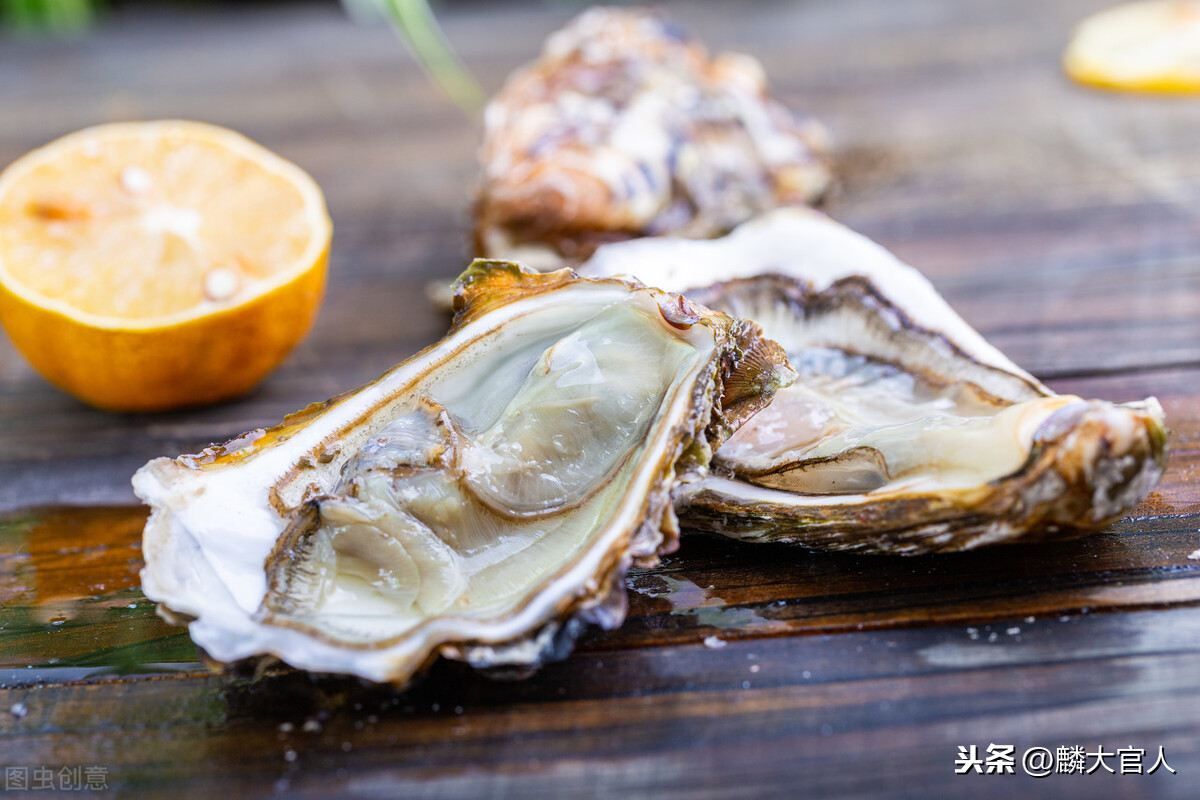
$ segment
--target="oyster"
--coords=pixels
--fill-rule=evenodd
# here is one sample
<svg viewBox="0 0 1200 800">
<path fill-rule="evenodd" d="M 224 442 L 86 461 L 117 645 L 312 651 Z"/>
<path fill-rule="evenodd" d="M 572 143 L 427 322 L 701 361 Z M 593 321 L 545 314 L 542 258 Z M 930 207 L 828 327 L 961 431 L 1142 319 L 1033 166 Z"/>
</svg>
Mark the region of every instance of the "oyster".
<svg viewBox="0 0 1200 800">
<path fill-rule="evenodd" d="M 765 209 L 817 200 L 830 182 L 823 128 L 809 118 L 797 117 L 768 95 L 763 67 L 750 56 L 726 53 L 710 59 L 702 45 L 686 37 L 679 26 L 653 10 L 591 8 L 548 39 L 540 59 L 513 74 L 487 108 L 482 152 L 483 175 L 476 205 L 476 249 L 480 255 L 517 258 L 541 269 L 580 262 L 602 243 L 664 233 L 697 238 L 717 237 Z"/>
<path fill-rule="evenodd" d="M 646 239 L 603 247 L 580 271 L 595 275 L 625 274 L 760 323 L 767 334 L 784 346 L 800 378 L 719 449 L 710 476 L 680 488 L 677 507 L 685 524 L 748 540 L 793 542 L 814 548 L 885 553 L 919 553 L 968 549 L 991 543 L 1063 538 L 1101 529 L 1140 502 L 1159 481 L 1166 461 L 1163 410 L 1154 399 L 1124 405 L 1057 395 L 992 347 L 948 306 L 924 277 L 874 243 L 813 211 L 778 210 L 743 226 L 724 239 L 707 242 Z"/>
<path fill-rule="evenodd" d="M 631 562 L 648 563 L 676 546 L 677 529 L 669 495 L 678 482 L 703 471 L 714 448 L 793 376 L 778 345 L 762 338 L 757 326 L 629 282 L 582 280 L 568 270 L 540 275 L 505 262 L 477 262 L 458 280 L 456 320 L 447 337 L 361 389 L 312 408 L 267 431 L 256 431 L 196 456 L 153 460 L 134 475 L 134 489 L 153 509 L 144 534 L 144 591 L 168 618 L 187 622 L 193 639 L 219 662 L 271 655 L 297 667 L 403 683 L 438 653 L 482 667 L 522 669 L 565 653 L 586 621 L 615 627 L 625 616 L 624 573 Z"/>
</svg>

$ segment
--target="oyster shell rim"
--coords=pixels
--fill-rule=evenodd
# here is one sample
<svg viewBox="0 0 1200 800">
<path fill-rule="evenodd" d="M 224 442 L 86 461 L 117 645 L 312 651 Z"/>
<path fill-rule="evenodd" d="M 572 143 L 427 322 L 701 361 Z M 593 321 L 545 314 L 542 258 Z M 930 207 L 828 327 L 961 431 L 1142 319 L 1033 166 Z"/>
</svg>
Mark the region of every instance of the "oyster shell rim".
<svg viewBox="0 0 1200 800">
<path fill-rule="evenodd" d="M 228 663 L 273 658 L 314 671 L 348 672 L 375 680 L 405 683 L 438 657 L 484 658 L 491 667 L 505 662 L 503 653 L 544 637 L 559 650 L 560 633 L 582 630 L 572 619 L 610 627 L 623 620 L 626 603 L 622 578 L 632 563 L 646 564 L 678 546 L 678 527 L 672 503 L 673 486 L 703 471 L 712 448 L 767 401 L 763 398 L 733 397 L 729 404 L 721 403 L 721 386 L 734 384 L 741 371 L 757 372 L 760 391 L 789 378 L 781 348 L 763 337 L 757 325 L 706 309 L 635 281 L 585 278 L 568 269 L 543 275 L 509 262 L 476 261 L 458 283 L 458 314 L 447 335 L 384 373 L 377 380 L 286 417 L 279 425 L 250 432 L 191 456 L 154 459 L 134 476 L 135 492 L 153 507 L 143 537 L 143 587 L 167 621 L 186 621 L 195 641 L 214 659 Z M 693 365 L 663 401 L 670 424 L 655 425 L 660 444 L 647 451 L 656 457 L 642 461 L 629 485 L 642 487 L 636 510 L 625 503 L 588 538 L 590 543 L 497 619 L 448 618 L 456 629 L 438 636 L 435 616 L 401 636 L 393 646 L 385 642 L 353 649 L 347 641 L 314 641 L 313 631 L 299 631 L 257 617 L 268 592 L 250 591 L 259 598 L 252 611 L 235 596 L 193 536 L 185 542 L 173 541 L 168 507 L 170 474 L 218 474 L 271 454 L 321 420 L 330 423 L 314 429 L 265 492 L 270 512 L 281 518 L 315 499 L 311 484 L 296 494 L 302 475 L 318 465 L 336 473 L 356 449 L 353 445 L 333 447 L 357 422 L 377 414 L 474 341 L 522 315 L 530 304 L 562 287 L 603 284 L 624 296 L 643 291 L 656 302 L 666 326 L 686 330 L 697 324 L 710 330 L 712 350 L 704 362 Z M 221 646 L 220 639 L 246 631 L 220 630 L 230 619 L 215 622 L 215 638 L 203 632 L 212 609 L 168 588 L 155 564 L 178 555 L 181 548 L 204 559 L 205 579 L 219 584 L 227 593 L 225 614 L 240 609 L 249 628 L 269 624 L 277 636 L 255 637 L 249 647 Z M 329 649 L 379 655 L 373 668 L 327 657 Z M 499 303 L 479 279 L 484 272 L 504 281 L 514 296 Z M 320 647 L 297 658 L 295 635 Z M 572 586 L 546 601 L 547 588 L 569 581 Z M 262 574 L 283 534 L 274 533 Z M 770 375 L 760 369 L 757 359 L 776 368 Z"/>
<path fill-rule="evenodd" d="M 888 312 L 912 331 L 931 334 L 973 365 L 1015 378 L 1031 392 L 1031 399 L 1060 397 L 1002 353 L 963 320 L 920 272 L 881 246 L 810 208 L 775 209 L 746 223 L 721 239 L 697 241 L 675 237 L 647 238 L 601 248 L 579 271 L 593 275 L 630 275 L 629 262 L 650 265 L 638 278 L 707 302 L 722 290 L 761 283 L 796 287 L 786 296 L 817 297 L 856 282 L 886 306 Z M 1036 508 L 1017 518 L 975 512 L 984 521 L 973 528 L 954 529 L 954 519 L 923 520 L 910 525 L 915 543 L 888 541 L 894 527 L 874 527 L 874 538 L 864 532 L 907 500 L 961 510 L 952 500 L 966 493 L 950 490 L 919 493 L 902 487 L 844 494 L 809 494 L 765 487 L 734 478 L 717 453 L 710 475 L 677 491 L 677 511 L 684 523 L 744 540 L 789 542 L 821 549 L 901 554 L 965 550 L 984 544 L 1066 538 L 1099 530 L 1136 505 L 1136 501 L 1111 508 L 1111 492 L 1131 485 L 1134 498 L 1143 499 L 1162 476 L 1168 457 L 1167 434 L 1161 406 L 1153 396 L 1140 402 L 1119 404 L 1080 400 L 1072 404 L 1080 415 L 1124 408 L 1139 425 L 1136 442 L 1118 455 L 1134 459 L 1139 469 L 1121 481 L 1090 486 L 1096 503 L 1072 522 L 1055 519 L 1039 529 L 1029 520 L 1043 515 Z M 1040 462 L 1043 432 L 1065 408 L 1052 413 L 1035 432 L 1038 439 L 1018 468 L 974 488 L 994 505 L 1016 477 Z M 806 227 L 803 234 L 788 233 L 817 251 L 803 267 L 792 266 L 800 256 L 795 241 L 787 242 L 789 250 L 781 258 L 766 250 L 765 236 L 790 224 Z M 837 506 L 847 509 L 841 520 L 811 523 L 804 511 Z M 1087 467 L 1113 471 L 1117 459 L 1101 458 Z M 1091 445 L 1106 450 L 1111 440 L 1097 433 Z M 804 503 L 771 502 L 772 498 L 803 497 Z M 861 537 L 859 543 L 834 541 L 837 536 Z M 1009 505 L 1019 510 L 1024 500 L 1017 496 Z M 666 244 L 677 250 L 666 256 Z M 1055 465 L 1044 464 L 1042 475 Z M 813 535 L 804 535 L 807 522 Z M 905 364 L 906 372 L 920 374 Z M 760 268 L 763 263 L 781 266 Z"/>
</svg>

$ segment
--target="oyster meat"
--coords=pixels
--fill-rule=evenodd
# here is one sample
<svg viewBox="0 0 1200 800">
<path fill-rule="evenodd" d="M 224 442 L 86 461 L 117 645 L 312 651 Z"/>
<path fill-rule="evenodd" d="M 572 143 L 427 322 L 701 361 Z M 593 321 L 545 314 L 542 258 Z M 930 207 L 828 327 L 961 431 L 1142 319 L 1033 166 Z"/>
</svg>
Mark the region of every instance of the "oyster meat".
<svg viewBox="0 0 1200 800">
<path fill-rule="evenodd" d="M 887 553 L 919 553 L 968 549 L 991 543 L 1063 538 L 1102 529 L 1141 501 L 1158 482 L 1166 461 L 1162 407 L 1153 399 L 1122 405 L 1055 394 L 989 344 L 946 304 L 924 277 L 869 240 L 809 209 L 780 209 L 744 225 L 724 239 L 704 242 L 648 238 L 604 247 L 580 270 L 591 275 L 624 274 L 757 322 L 784 347 L 800 378 L 720 448 L 710 476 L 680 488 L 677 508 L 685 524 L 748 540 L 793 542 L 814 548 Z"/>
<path fill-rule="evenodd" d="M 521 670 L 565 654 L 586 621 L 615 627 L 625 616 L 624 573 L 631 562 L 650 563 L 677 543 L 670 496 L 676 484 L 703 471 L 714 448 L 794 376 L 778 346 L 762 338 L 757 326 L 626 281 L 580 279 L 568 270 L 539 275 L 507 262 L 476 262 L 457 283 L 456 320 L 447 337 L 365 387 L 198 455 L 151 461 L 134 476 L 134 489 L 153 509 L 144 533 L 144 591 L 168 618 L 187 622 L 194 641 L 221 663 L 269 655 L 309 671 L 349 673 L 402 685 L 439 653 L 484 668 Z"/>
<path fill-rule="evenodd" d="M 476 204 L 476 245 L 479 255 L 517 258 L 540 269 L 581 262 L 600 244 L 639 236 L 669 234 L 698 238 L 718 236 L 760 212 L 779 206 L 812 202 L 823 193 L 830 180 L 824 129 L 811 119 L 796 116 L 768 95 L 763 67 L 748 55 L 722 54 L 712 58 L 674 22 L 651 10 L 596 7 L 587 11 L 548 39 L 540 59 L 514 73 L 486 109 L 482 182 Z"/>
</svg>

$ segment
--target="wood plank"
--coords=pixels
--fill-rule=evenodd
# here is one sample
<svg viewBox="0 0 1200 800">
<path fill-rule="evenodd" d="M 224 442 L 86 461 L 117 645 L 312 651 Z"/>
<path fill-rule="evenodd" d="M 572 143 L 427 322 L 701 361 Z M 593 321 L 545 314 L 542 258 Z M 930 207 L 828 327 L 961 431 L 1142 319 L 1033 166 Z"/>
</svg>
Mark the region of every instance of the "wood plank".
<svg viewBox="0 0 1200 800">
<path fill-rule="evenodd" d="M 1012 623 L 1023 631 L 991 642 L 957 626 L 736 642 L 715 651 L 698 645 L 582 653 L 521 683 L 495 683 L 453 664 L 439 664 L 419 687 L 402 694 L 344 679 L 312 680 L 298 673 L 272 673 L 259 678 L 192 675 L 151 680 L 108 678 L 83 683 L 0 689 L 0 708 L 21 702 L 27 712 L 18 720 L 0 714 L 0 738 L 11 763 L 108 763 L 113 785 L 126 791 L 202 795 L 248 785 L 306 796 L 347 789 L 370 797 L 409 792 L 423 796 L 466 797 L 502 790 L 523 797 L 552 789 L 562 796 L 608 796 L 620 790 L 695 797 L 761 796 L 789 792 L 798 782 L 819 796 L 846 791 L 919 797 L 954 787 L 973 796 L 1000 796 L 1016 783 L 1047 796 L 1078 791 L 1189 798 L 1200 759 L 1193 712 L 1200 699 L 1200 610 L 1192 608 L 1160 613 L 1110 614 Z M 1179 775 L 1053 776 L 1042 786 L 1024 777 L 952 776 L 958 744 L 1034 746 L 1141 747 L 1155 753 L 1160 744 Z"/>
<path fill-rule="evenodd" d="M 386 30 L 349 26 L 333 4 L 156 8 L 124 4 L 92 38 L 51 42 L 0 39 L 0 164 L 72 128 L 116 118 L 178 116 L 206 119 L 242 130 L 310 170 L 325 189 L 336 228 L 329 295 L 314 333 L 258 391 L 236 403 L 175 414 L 114 416 L 90 410 L 50 388 L 0 339 L 0 527 L 0 761 L 5 765 L 107 765 L 113 789 L 141 796 L 267 795 L 661 797 L 870 796 L 1193 797 L 1200 764 L 1200 562 L 1189 558 L 1200 546 L 1200 161 L 1195 160 L 1195 104 L 1086 91 L 1061 78 L 1057 58 L 1071 24 L 1104 4 L 1097 0 L 823 1 L 753 5 L 670 3 L 669 10 L 713 45 L 759 55 L 781 97 L 828 123 L 841 179 L 825 208 L 924 270 L 970 323 L 1060 391 L 1124 401 L 1159 395 L 1172 426 L 1170 467 L 1157 492 L 1112 530 L 1077 542 L 910 559 L 812 554 L 784 546 L 743 545 L 692 532 L 661 568 L 630 574 L 630 618 L 619 631 L 588 633 L 570 658 L 521 683 L 495 683 L 457 664 L 440 663 L 409 692 L 275 668 L 260 676 L 207 673 L 186 633 L 159 620 L 136 586 L 143 510 L 134 506 L 127 479 L 147 458 L 197 450 L 368 380 L 439 336 L 447 320 L 422 300 L 423 283 L 461 269 L 478 130 L 440 97 Z M 1164 748 L 1176 775 L 953 776 L 957 746 L 990 744 Z M 491 90 L 575 9 L 509 3 L 439 5 L 449 36 Z"/>
</svg>

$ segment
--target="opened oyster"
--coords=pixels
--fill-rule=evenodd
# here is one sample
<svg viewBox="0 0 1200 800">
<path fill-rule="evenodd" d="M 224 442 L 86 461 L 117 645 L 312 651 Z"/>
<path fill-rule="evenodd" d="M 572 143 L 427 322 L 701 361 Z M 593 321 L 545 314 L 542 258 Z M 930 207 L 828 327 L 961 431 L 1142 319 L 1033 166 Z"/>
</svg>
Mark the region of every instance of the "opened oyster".
<svg viewBox="0 0 1200 800">
<path fill-rule="evenodd" d="M 599 7 L 588 10 L 547 40 L 540 59 L 514 73 L 486 110 L 482 181 L 476 206 L 476 245 L 479 255 L 517 258 L 541 269 L 582 262 L 600 244 L 641 236 L 669 234 L 698 238 L 719 236 L 763 210 L 816 200 L 830 181 L 822 126 L 795 115 L 768 95 L 763 67 L 749 55 L 723 54 L 710 59 L 702 45 L 686 37 L 678 25 L 652 10 Z"/>
<path fill-rule="evenodd" d="M 456 321 L 447 337 L 363 388 L 288 419 L 281 427 L 252 433 L 196 456 L 152 460 L 133 477 L 135 490 L 153 509 L 144 534 L 143 590 L 169 618 L 188 621 L 192 638 L 219 662 L 271 655 L 298 667 L 403 683 L 438 653 L 482 667 L 530 667 L 566 652 L 585 621 L 615 627 L 625 616 L 624 573 L 631 562 L 648 563 L 675 547 L 677 530 L 669 496 L 678 482 L 704 469 L 714 448 L 793 376 L 779 347 L 761 337 L 757 326 L 629 282 L 581 280 L 568 270 L 539 276 L 507 262 L 477 262 L 458 282 Z"/>
<path fill-rule="evenodd" d="M 795 542 L 809 547 L 887 553 L 915 553 L 961 550 L 998 542 L 1063 538 L 1101 529 L 1140 502 L 1160 479 L 1165 462 L 1165 432 L 1161 408 L 1154 399 L 1123 405 L 1056 395 L 1005 357 L 955 314 L 923 276 L 868 240 L 810 210 L 779 210 L 743 226 L 725 239 L 706 242 L 646 239 L 603 247 L 581 270 L 592 275 L 626 274 L 755 321 L 785 349 L 800 378 L 720 448 L 710 476 L 680 488 L 677 507 L 685 523 L 746 540 Z"/>
</svg>

